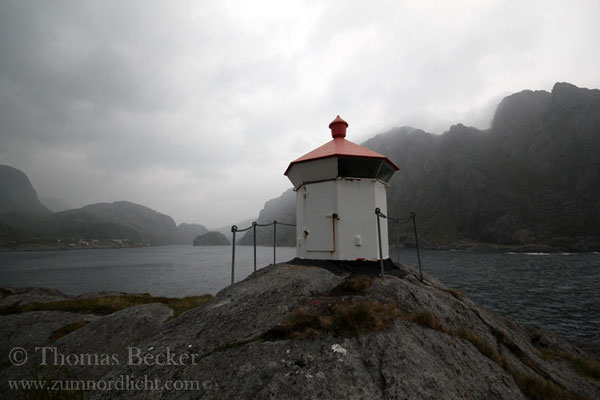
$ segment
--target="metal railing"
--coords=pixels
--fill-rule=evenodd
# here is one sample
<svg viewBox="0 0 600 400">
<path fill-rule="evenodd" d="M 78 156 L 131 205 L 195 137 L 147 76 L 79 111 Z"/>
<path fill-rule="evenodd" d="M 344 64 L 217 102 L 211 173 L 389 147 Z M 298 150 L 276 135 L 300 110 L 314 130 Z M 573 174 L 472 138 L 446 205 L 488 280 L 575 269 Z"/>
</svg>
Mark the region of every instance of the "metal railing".
<svg viewBox="0 0 600 400">
<path fill-rule="evenodd" d="M 277 234 L 277 225 L 294 227 L 297 225 L 279 222 L 275 220 L 271 223 L 267 224 L 261 224 L 254 222 L 248 228 L 240 229 L 235 225 L 231 226 L 232 238 L 232 254 L 231 285 L 234 285 L 235 266 L 236 233 L 245 232 L 251 229 L 253 230 L 253 251 L 254 273 L 257 269 L 256 242 L 256 227 L 265 227 L 273 225 L 273 264 L 277 263 L 276 262 Z M 390 223 L 395 223 L 402 225 L 412 221 L 414 235 L 419 269 L 419 278 L 422 283 L 423 281 L 419 243 L 418 238 L 416 224 L 416 216 L 415 212 L 411 212 L 410 216 L 403 219 L 393 218 L 383 214 L 379 208 L 375 208 L 375 213 L 377 217 L 378 247 L 379 245 L 379 260 L 382 280 L 384 276 L 383 254 L 382 250 L 381 229 L 381 224 L 380 219 L 385 218 Z M 399 232 L 396 236 L 396 244 L 398 251 L 398 264 L 399 262 Z"/>
<path fill-rule="evenodd" d="M 412 221 L 413 229 L 415 240 L 415 245 L 417 253 L 418 264 L 419 268 L 419 277 L 421 282 L 423 282 L 423 278 L 421 266 L 421 262 L 419 244 L 416 225 L 416 216 L 415 212 L 411 212 L 409 217 L 402 219 L 389 217 L 382 213 L 380 209 L 376 207 L 375 212 L 377 216 L 377 226 L 378 234 L 379 252 L 379 256 L 381 274 L 381 278 L 383 279 L 384 273 L 383 259 L 381 235 L 381 226 L 380 219 L 383 218 L 387 219 L 389 223 L 396 223 L 402 225 Z M 400 235 L 399 232 L 396 236 L 396 244 L 398 252 L 398 264 L 399 262 L 399 239 Z"/>
<path fill-rule="evenodd" d="M 271 223 L 267 224 L 260 224 L 256 222 L 253 222 L 252 225 L 244 229 L 240 229 L 235 225 L 231 226 L 232 238 L 232 261 L 231 284 L 234 285 L 235 265 L 235 258 L 236 236 L 236 232 L 244 232 L 253 229 L 253 248 L 254 270 L 255 273 L 257 269 L 256 242 L 256 227 L 265 227 L 273 225 L 273 264 L 277 263 L 276 262 L 277 234 L 277 225 L 290 226 L 296 227 L 296 224 L 291 224 L 279 222 L 275 220 Z"/>
</svg>

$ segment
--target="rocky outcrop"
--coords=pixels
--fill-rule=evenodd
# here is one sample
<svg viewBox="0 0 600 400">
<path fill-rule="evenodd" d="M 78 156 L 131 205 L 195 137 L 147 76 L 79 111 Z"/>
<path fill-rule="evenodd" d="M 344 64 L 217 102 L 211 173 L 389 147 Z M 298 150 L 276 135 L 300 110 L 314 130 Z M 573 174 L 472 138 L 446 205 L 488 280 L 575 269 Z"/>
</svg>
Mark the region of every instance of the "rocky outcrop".
<svg viewBox="0 0 600 400">
<path fill-rule="evenodd" d="M 0 287 L 0 307 L 6 307 L 16 303 L 23 305 L 25 304 L 38 303 L 43 303 L 64 300 L 70 297 L 57 289 L 42 287 L 16 288 Z"/>
<path fill-rule="evenodd" d="M 35 347 L 49 346 L 53 345 L 51 338 L 53 333 L 66 326 L 77 323 L 88 323 L 99 318 L 98 316 L 89 314 L 82 314 L 70 312 L 44 311 L 33 311 L 26 313 L 0 316 L 0 322 L 2 325 L 2 340 L 0 340 L 0 353 L 5 363 L 12 348 L 19 347 L 25 349 L 28 354 L 35 354 Z"/>
<path fill-rule="evenodd" d="M 231 244 L 227 237 L 221 233 L 216 231 L 212 231 L 198 236 L 193 240 L 193 246 L 223 246 Z"/>
<path fill-rule="evenodd" d="M 2 317 L 3 321 L 20 318 L 31 321 L 31 313 L 36 318 L 54 319 L 54 327 L 69 321 L 61 314 L 73 314 L 69 317 L 80 327 L 65 336 L 52 340 L 52 335 L 43 337 L 46 332 L 37 324 L 30 327 L 38 336 L 28 335 L 24 338 L 15 338 L 11 344 L 26 349 L 28 356 L 27 362 L 23 365 L 12 367 L 0 372 L 0 378 L 3 382 L 0 394 L 7 394 L 7 384 L 9 380 L 51 378 L 55 380 L 84 380 L 99 379 L 111 371 L 118 362 L 127 362 L 131 349 L 146 338 L 155 334 L 167 318 L 173 315 L 173 311 L 163 304 L 157 303 L 134 306 L 103 317 L 59 312 L 30 312 Z M 26 391 L 9 391 L 10 398 L 31 398 L 31 394 Z M 2 346 L 7 355 L 10 350 Z M 47 322 L 43 327 L 49 327 L 51 323 Z M 25 327 L 21 327 L 21 337 Z"/>
<path fill-rule="evenodd" d="M 385 279 L 379 278 L 377 263 L 294 260 L 263 268 L 246 279 L 221 291 L 215 298 L 163 323 L 169 312 L 157 305 L 128 309 L 96 320 L 55 342 L 66 352 L 85 353 L 115 353 L 121 362 L 93 372 L 84 367 L 70 367 L 70 374 L 80 379 L 101 378 L 106 382 L 124 376 L 195 383 L 193 389 L 176 391 L 139 390 L 86 392 L 85 398 L 202 398 L 206 399 L 283 398 L 358 399 L 405 398 L 487 399 L 564 398 L 599 398 L 600 386 L 597 377 L 600 368 L 581 350 L 555 335 L 537 328 L 525 328 L 482 308 L 460 294 L 425 274 L 423 282 L 411 268 L 387 262 Z M 148 362 L 128 362 L 123 347 L 134 346 Z M 2 371 L 0 378 L 17 377 L 23 371 L 14 366 Z M 153 362 L 168 354 L 173 355 L 170 366 Z M 52 374 L 52 369 L 44 369 L 43 373 Z"/>
</svg>

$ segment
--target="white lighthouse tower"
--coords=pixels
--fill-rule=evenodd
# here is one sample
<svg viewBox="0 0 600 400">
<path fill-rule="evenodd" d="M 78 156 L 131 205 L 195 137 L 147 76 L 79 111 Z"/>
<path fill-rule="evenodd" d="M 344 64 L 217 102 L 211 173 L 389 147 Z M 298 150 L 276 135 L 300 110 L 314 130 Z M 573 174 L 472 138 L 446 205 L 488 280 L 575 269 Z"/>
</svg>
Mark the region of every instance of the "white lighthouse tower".
<svg viewBox="0 0 600 400">
<path fill-rule="evenodd" d="M 388 182 L 398 167 L 384 156 L 345 139 L 348 123 L 338 116 L 329 126 L 333 140 L 291 162 L 284 174 L 290 179 L 296 192 L 296 215 L 297 257 L 311 259 L 348 260 L 362 259 L 367 260 L 378 260 L 379 256 L 377 224 L 375 211 L 378 207 L 382 213 L 387 214 L 387 204 L 386 195 Z M 389 257 L 387 219 L 381 219 L 381 229 L 382 253 L 384 259 Z"/>
</svg>

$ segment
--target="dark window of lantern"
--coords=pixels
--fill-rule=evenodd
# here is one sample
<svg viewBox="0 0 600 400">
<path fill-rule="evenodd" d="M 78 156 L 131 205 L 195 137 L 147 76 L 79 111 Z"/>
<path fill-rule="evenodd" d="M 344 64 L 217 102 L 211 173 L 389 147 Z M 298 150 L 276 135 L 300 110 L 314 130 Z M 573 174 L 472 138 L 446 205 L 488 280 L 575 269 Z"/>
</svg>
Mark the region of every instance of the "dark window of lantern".
<svg viewBox="0 0 600 400">
<path fill-rule="evenodd" d="M 380 167 L 381 161 L 380 159 L 368 158 L 338 158 L 338 176 L 344 177 L 367 178 L 376 178 Z"/>
<path fill-rule="evenodd" d="M 390 164 L 381 159 L 369 158 L 362 158 L 340 157 L 338 160 L 338 176 L 352 178 L 376 178 L 384 182 L 388 182 L 394 173 L 395 171 Z"/>
</svg>

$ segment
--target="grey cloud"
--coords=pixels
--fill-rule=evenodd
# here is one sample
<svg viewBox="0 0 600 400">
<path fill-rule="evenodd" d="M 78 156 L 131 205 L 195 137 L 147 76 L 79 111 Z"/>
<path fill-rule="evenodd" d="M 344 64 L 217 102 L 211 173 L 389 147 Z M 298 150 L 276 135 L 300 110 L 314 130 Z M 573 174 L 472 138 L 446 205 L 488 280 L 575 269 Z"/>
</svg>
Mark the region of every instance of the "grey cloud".
<svg viewBox="0 0 600 400">
<path fill-rule="evenodd" d="M 600 36 L 600 27 L 594 19 L 600 12 L 598 2 L 563 3 L 498 1 L 441 3 L 332 1 L 264 2 L 209 1 L 165 2 L 140 0 L 115 2 L 85 1 L 4 1 L 0 5 L 0 161 L 25 170 L 42 197 L 62 197 L 70 206 L 124 199 L 136 201 L 171 215 L 179 222 L 197 222 L 216 227 L 256 215 L 265 201 L 290 187 L 282 173 L 291 160 L 329 140 L 328 122 L 340 113 L 350 123 L 349 138 L 358 142 L 394 126 L 410 125 L 440 134 L 458 121 L 485 129 L 501 96 L 527 88 L 548 90 L 558 80 L 589 87 L 600 87 L 600 59 L 595 38 Z"/>
</svg>

